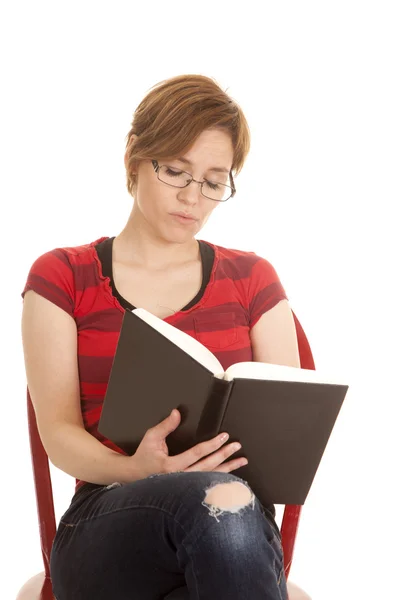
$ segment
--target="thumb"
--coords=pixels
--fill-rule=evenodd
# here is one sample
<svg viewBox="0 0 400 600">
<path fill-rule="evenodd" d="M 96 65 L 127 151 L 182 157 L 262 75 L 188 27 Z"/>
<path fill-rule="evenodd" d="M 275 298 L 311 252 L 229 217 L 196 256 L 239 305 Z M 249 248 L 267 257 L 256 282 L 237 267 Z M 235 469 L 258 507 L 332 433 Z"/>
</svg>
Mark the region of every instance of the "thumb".
<svg viewBox="0 0 400 600">
<path fill-rule="evenodd" d="M 173 409 L 168 417 L 155 426 L 153 429 L 156 432 L 157 436 L 161 436 L 163 438 L 167 437 L 169 434 L 177 428 L 181 420 L 181 414 L 177 409 Z"/>
</svg>

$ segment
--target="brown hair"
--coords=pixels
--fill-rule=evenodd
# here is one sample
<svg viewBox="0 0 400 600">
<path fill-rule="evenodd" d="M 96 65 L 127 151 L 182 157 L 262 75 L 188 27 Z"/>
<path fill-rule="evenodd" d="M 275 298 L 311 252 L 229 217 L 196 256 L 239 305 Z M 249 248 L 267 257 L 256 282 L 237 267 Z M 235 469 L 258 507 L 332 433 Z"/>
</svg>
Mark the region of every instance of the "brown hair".
<svg viewBox="0 0 400 600">
<path fill-rule="evenodd" d="M 232 169 L 237 175 L 241 170 L 250 149 L 250 130 L 243 112 L 236 102 L 223 91 L 214 79 L 199 74 L 187 74 L 174 77 L 156 84 L 136 108 L 130 130 L 127 136 L 125 166 L 126 164 L 127 188 L 130 194 L 134 197 L 137 177 L 132 171 L 132 165 L 137 161 L 148 159 L 167 159 L 184 155 L 203 131 L 209 128 L 224 130 L 231 135 L 234 152 Z M 136 134 L 139 138 L 130 144 L 132 134 Z"/>
</svg>

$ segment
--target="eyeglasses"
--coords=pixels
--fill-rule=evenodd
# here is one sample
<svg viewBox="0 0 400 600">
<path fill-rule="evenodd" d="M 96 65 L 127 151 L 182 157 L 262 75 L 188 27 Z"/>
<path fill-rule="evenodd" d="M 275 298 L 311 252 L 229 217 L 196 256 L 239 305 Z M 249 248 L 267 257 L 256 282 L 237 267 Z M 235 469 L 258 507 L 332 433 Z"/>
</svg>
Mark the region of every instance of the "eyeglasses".
<svg viewBox="0 0 400 600">
<path fill-rule="evenodd" d="M 220 202 L 224 202 L 235 195 L 236 190 L 231 172 L 229 174 L 231 186 L 225 184 L 221 181 L 215 180 L 205 180 L 202 182 L 194 180 L 191 174 L 166 165 L 159 165 L 158 161 L 152 160 L 153 166 L 159 180 L 166 184 L 174 187 L 183 188 L 188 186 L 193 181 L 201 184 L 201 192 L 206 198 Z M 206 185 L 206 191 L 203 191 L 203 186 Z M 221 180 L 223 177 L 221 174 Z"/>
</svg>

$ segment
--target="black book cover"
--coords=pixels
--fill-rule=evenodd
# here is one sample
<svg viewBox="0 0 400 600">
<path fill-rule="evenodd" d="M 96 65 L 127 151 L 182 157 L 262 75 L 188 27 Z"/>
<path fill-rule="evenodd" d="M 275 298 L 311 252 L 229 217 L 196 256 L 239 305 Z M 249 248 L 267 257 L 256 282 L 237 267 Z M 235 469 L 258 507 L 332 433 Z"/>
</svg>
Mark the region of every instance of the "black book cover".
<svg viewBox="0 0 400 600">
<path fill-rule="evenodd" d="M 242 449 L 235 453 L 235 457 L 245 456 L 250 462 L 245 466 L 235 470 L 235 474 L 248 482 L 264 506 L 271 504 L 286 504 L 303 505 L 308 494 L 348 389 L 348 385 L 306 382 L 248 379 L 235 379 L 227 408 L 220 429 L 230 433 L 230 441 L 240 441 Z"/>
<path fill-rule="evenodd" d="M 216 379 L 212 373 L 156 330 L 130 311 L 126 311 L 123 321 L 98 427 L 99 432 L 129 454 L 133 454 L 147 430 L 166 418 L 175 407 L 181 412 L 181 422 L 177 429 L 168 436 L 167 441 L 170 455 L 178 454 L 195 445 L 196 434 L 204 406 L 212 391 Z"/>
<path fill-rule="evenodd" d="M 166 337 L 133 313 L 126 311 L 109 380 L 98 430 L 129 454 L 133 454 L 147 430 L 168 416 L 173 408 L 178 408 L 182 415 L 181 424 L 166 439 L 170 455 L 178 454 L 224 431 L 230 434 L 228 442 L 239 441 L 243 447 L 231 457 L 245 456 L 250 464 L 233 471 L 236 475 L 247 481 L 264 506 L 275 504 L 304 504 L 349 386 L 343 384 L 245 378 L 237 378 L 232 381 L 221 380 Z"/>
</svg>

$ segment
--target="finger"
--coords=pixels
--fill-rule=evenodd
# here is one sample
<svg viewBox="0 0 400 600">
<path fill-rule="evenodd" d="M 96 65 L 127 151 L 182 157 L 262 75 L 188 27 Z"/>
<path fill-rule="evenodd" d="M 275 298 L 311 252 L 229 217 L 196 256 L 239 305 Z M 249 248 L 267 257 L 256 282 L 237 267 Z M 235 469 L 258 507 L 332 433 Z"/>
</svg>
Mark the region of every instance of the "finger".
<svg viewBox="0 0 400 600">
<path fill-rule="evenodd" d="M 197 445 L 180 454 L 169 458 L 169 460 L 173 469 L 180 470 L 184 470 L 196 463 L 204 457 L 218 450 L 226 441 L 229 437 L 228 433 L 219 434 L 219 435 L 211 440 L 197 444 Z"/>
<path fill-rule="evenodd" d="M 196 470 L 211 471 L 218 467 L 225 460 L 234 453 L 238 451 L 242 446 L 238 443 L 233 443 L 228 445 L 216 452 L 188 468 L 187 470 L 191 470 L 198 471 Z"/>
<path fill-rule="evenodd" d="M 180 422 L 181 418 L 181 414 L 177 409 L 173 409 L 168 417 L 147 431 L 153 437 L 161 438 L 164 439 L 171 433 L 176 429 Z"/>
<path fill-rule="evenodd" d="M 243 458 L 239 459 L 236 459 L 223 464 L 217 467 L 212 471 L 216 472 L 219 472 L 228 473 L 248 464 L 248 460 Z"/>
</svg>

